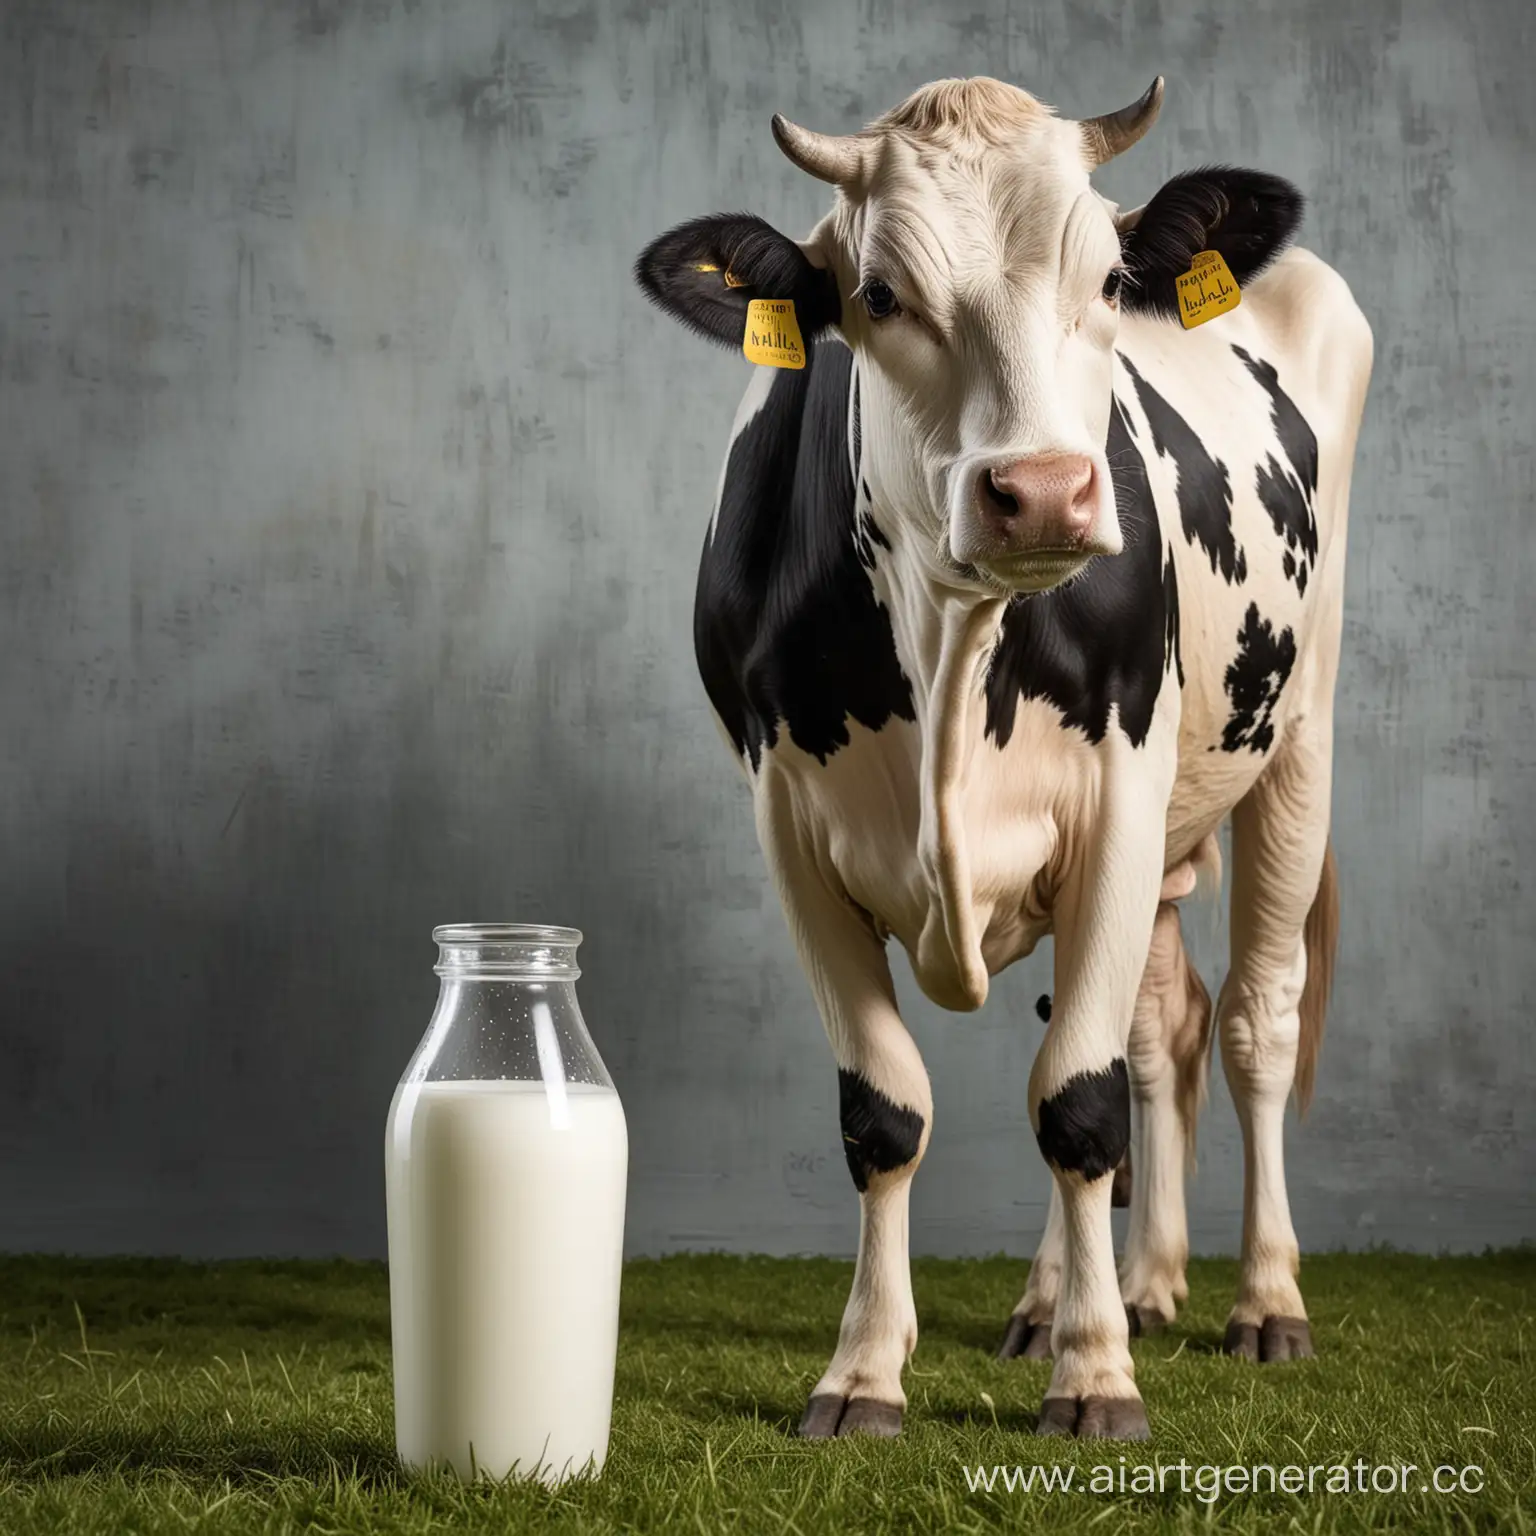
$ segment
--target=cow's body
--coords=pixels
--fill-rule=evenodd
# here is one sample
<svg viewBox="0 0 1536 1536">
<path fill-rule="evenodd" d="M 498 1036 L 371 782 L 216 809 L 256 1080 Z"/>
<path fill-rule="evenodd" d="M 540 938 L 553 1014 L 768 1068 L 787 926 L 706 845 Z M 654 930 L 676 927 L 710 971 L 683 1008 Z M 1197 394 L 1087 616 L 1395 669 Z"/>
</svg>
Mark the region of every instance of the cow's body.
<svg viewBox="0 0 1536 1536">
<path fill-rule="evenodd" d="M 1108 731 L 1142 747 L 1158 699 L 1182 693 L 1164 864 L 1169 873 L 1191 859 L 1255 782 L 1298 714 L 1332 710 L 1349 476 L 1370 354 L 1363 323 L 1342 281 L 1308 252 L 1293 250 L 1254 286 L 1236 313 L 1190 333 L 1157 319 L 1126 319 L 1118 341 L 1110 451 L 1121 511 L 1140 530 L 1137 543 L 1063 590 L 1014 600 L 966 731 L 973 745 L 962 794 L 976 937 L 989 975 L 1027 954 L 1050 930 L 1055 880 L 1085 828 L 1086 787 Z M 738 414 L 703 557 L 695 622 L 702 676 L 728 739 L 760 792 L 792 794 L 805 839 L 848 897 L 907 949 L 925 992 L 949 1007 L 975 1006 L 954 953 L 922 939 L 942 925 L 941 899 L 919 853 L 923 767 L 920 685 L 934 671 L 934 641 L 902 594 L 898 527 L 883 523 L 851 403 L 857 376 L 846 348 L 831 338 L 813 355 L 809 376 L 765 369 L 754 375 Z M 756 624 L 742 626 L 744 585 L 765 610 Z M 818 539 L 780 537 L 799 525 L 817 527 Z"/>
<path fill-rule="evenodd" d="M 751 781 L 758 833 L 838 1065 L 843 1143 L 861 1202 L 859 1258 L 837 1349 L 801 1420 L 805 1435 L 897 1432 L 916 1327 L 907 1262 L 907 1193 L 931 1134 L 932 1096 L 920 1055 L 899 1016 L 886 945 L 897 938 L 930 998 L 961 1011 L 985 1001 L 989 977 L 1054 934 L 1055 1003 L 1022 1100 L 1053 1176 L 1052 1215 L 1001 1352 L 1054 1357 L 1041 1432 L 1140 1437 L 1148 1432 L 1126 1337 L 1169 1320 L 1186 1293 L 1183 1168 L 1204 1079 L 1210 1001 L 1183 954 L 1176 911 L 1224 818 L 1232 818 L 1232 963 L 1217 1010 L 1222 1057 L 1246 1145 L 1242 1263 L 1226 1348 L 1265 1361 L 1311 1352 L 1282 1166 L 1284 1104 L 1310 1087 L 1337 924 L 1327 832 L 1349 471 L 1370 367 L 1371 336 L 1341 279 L 1305 251 L 1281 254 L 1302 212 L 1296 189 L 1264 173 L 1214 168 L 1170 180 L 1143 209 L 1122 216 L 1091 189 L 1087 172 L 1147 131 L 1161 98 L 1160 80 L 1133 108 L 1075 125 L 996 80 L 936 82 L 857 135 L 827 138 L 775 120 L 781 149 L 838 191 L 834 208 L 803 245 L 749 215 L 702 218 L 662 235 L 639 259 L 638 277 L 656 302 L 717 342 L 739 344 L 753 297 L 791 301 L 809 338 L 804 369 L 757 371 L 739 410 L 699 573 L 694 632 L 701 673 L 722 729 Z M 1178 326 L 1177 280 L 1202 249 L 1221 256 L 1244 291 L 1240 306 L 1193 330 Z M 1110 1222 L 1111 1178 L 1134 1142 L 1135 1180 L 1125 1256 L 1116 1275 Z"/>
</svg>

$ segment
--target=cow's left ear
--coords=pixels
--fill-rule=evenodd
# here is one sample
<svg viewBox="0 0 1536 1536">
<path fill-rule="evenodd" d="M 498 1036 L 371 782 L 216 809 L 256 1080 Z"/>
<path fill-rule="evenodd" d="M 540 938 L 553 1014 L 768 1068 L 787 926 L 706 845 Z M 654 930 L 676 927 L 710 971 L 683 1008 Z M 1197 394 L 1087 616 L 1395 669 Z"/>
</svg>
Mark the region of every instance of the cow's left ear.
<svg viewBox="0 0 1536 1536">
<path fill-rule="evenodd" d="M 1301 221 L 1305 201 L 1297 188 L 1282 178 L 1258 171 L 1229 167 L 1210 167 L 1182 174 L 1165 184 L 1146 205 L 1119 220 L 1123 258 L 1128 271 L 1120 303 L 1126 311 L 1178 317 L 1176 278 L 1190 270 L 1193 257 L 1205 249 L 1220 253 L 1241 288 L 1274 260 L 1291 240 Z"/>
<path fill-rule="evenodd" d="M 799 327 L 807 341 L 840 320 L 841 308 L 836 281 L 830 272 L 814 264 L 802 247 L 753 214 L 711 214 L 680 225 L 655 239 L 641 254 L 635 263 L 635 278 L 654 303 L 699 333 L 726 346 L 741 348 L 748 304 L 752 299 L 792 299 Z"/>
</svg>

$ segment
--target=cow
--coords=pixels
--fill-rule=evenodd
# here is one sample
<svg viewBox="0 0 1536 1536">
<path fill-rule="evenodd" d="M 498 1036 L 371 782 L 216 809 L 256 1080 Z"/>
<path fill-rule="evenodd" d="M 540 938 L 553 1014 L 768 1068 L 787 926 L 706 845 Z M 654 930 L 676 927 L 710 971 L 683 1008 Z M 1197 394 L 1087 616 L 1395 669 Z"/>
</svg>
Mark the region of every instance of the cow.
<svg viewBox="0 0 1536 1536">
<path fill-rule="evenodd" d="M 937 81 L 854 134 L 827 136 L 774 117 L 776 144 L 796 166 L 834 188 L 834 206 L 799 243 L 749 213 L 701 217 L 660 235 L 636 261 L 637 281 L 660 307 L 713 341 L 741 347 L 753 300 L 788 301 L 798 328 L 783 366 L 757 368 L 738 410 L 698 573 L 693 639 L 706 694 L 751 788 L 757 833 L 837 1062 L 842 1140 L 862 1211 L 856 1269 L 835 1352 L 803 1411 L 801 1435 L 899 1434 L 905 1405 L 901 1374 L 918 1336 L 908 1264 L 908 1192 L 932 1131 L 930 1080 L 897 1008 L 886 943 L 898 939 L 926 996 L 957 1012 L 981 1007 L 993 975 L 1053 935 L 1054 986 L 1027 1089 L 1027 1115 L 1053 1179 L 1048 1224 L 999 1354 L 1052 1358 L 1037 1432 L 1140 1440 L 1150 1434 L 1127 1338 L 1166 1325 L 1187 1295 L 1184 1177 L 1213 1029 L 1245 1142 L 1245 1193 L 1239 1281 L 1224 1348 L 1263 1363 L 1312 1353 L 1283 1164 L 1283 1112 L 1293 1090 L 1304 1109 L 1315 1071 L 1338 928 L 1337 879 L 1329 842 L 1333 695 L 1340 648 L 1347 497 L 1373 351 L 1370 329 L 1340 275 L 1290 242 L 1304 211 L 1301 193 L 1279 176 L 1222 166 L 1175 175 L 1140 208 L 1123 212 L 1093 189 L 1089 174 L 1150 129 L 1164 95 L 1161 77 L 1131 107 L 1083 122 L 1062 118 L 1022 89 L 988 78 Z M 1231 957 L 1214 1013 L 1181 942 L 1179 911 L 1230 818 Z M 1195 258 L 1220 274 L 1210 319 L 1180 323 Z M 1131 1217 L 1118 1273 L 1111 1229 L 1112 1190 L 1132 1151 Z"/>
</svg>

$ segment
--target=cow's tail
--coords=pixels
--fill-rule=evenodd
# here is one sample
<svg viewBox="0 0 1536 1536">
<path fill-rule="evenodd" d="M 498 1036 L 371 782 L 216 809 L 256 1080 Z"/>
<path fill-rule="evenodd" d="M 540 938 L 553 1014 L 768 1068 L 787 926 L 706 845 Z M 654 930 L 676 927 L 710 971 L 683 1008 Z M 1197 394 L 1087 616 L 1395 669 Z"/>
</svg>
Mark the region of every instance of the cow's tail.
<svg viewBox="0 0 1536 1536">
<path fill-rule="evenodd" d="M 1303 934 L 1306 953 L 1306 976 L 1299 1007 L 1300 1031 L 1294 1086 L 1298 1111 L 1305 1114 L 1313 1094 L 1317 1063 L 1324 1035 L 1327 1007 L 1333 979 L 1340 912 L 1336 863 L 1330 839 L 1327 845 L 1319 886 L 1305 922 Z"/>
</svg>

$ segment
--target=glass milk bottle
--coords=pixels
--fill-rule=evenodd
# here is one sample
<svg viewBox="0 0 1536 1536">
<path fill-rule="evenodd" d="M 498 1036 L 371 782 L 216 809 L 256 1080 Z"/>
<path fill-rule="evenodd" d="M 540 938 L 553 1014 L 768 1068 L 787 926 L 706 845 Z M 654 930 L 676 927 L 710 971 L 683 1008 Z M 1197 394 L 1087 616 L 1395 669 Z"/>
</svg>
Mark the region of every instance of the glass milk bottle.
<svg viewBox="0 0 1536 1536">
<path fill-rule="evenodd" d="M 441 990 L 433 1018 L 393 1097 L 386 1129 L 386 1180 L 397 1449 L 407 1467 L 450 1466 L 463 1477 L 536 1474 L 551 1482 L 604 1462 L 608 1443 L 615 1361 L 627 1166 L 627 1127 L 618 1095 L 585 1027 L 576 996 L 578 930 L 557 927 L 457 925 L 435 929 Z"/>
</svg>

